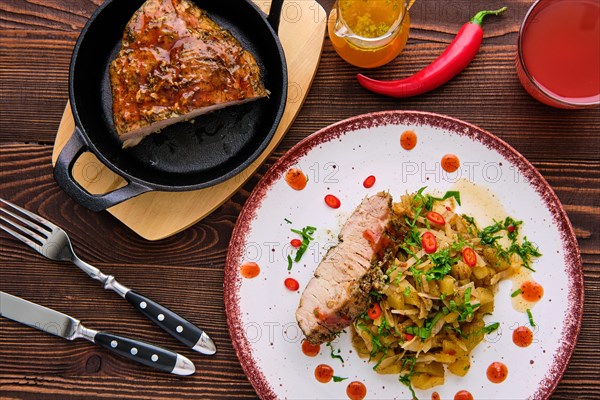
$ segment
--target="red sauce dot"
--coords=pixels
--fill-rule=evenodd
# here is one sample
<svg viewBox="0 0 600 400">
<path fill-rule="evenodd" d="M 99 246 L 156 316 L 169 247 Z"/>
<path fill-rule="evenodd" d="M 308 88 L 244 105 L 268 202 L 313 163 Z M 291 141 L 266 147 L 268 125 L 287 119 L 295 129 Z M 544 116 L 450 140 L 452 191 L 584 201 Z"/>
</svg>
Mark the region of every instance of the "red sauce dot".
<svg viewBox="0 0 600 400">
<path fill-rule="evenodd" d="M 497 384 L 503 382 L 506 378 L 508 374 L 508 369 L 503 363 L 499 362 L 494 362 L 487 368 L 487 376 L 490 381 Z"/>
<path fill-rule="evenodd" d="M 245 278 L 250 279 L 254 278 L 259 275 L 260 271 L 260 268 L 258 264 L 254 262 L 244 262 L 240 267 L 240 274 Z"/>
<path fill-rule="evenodd" d="M 402 148 L 406 150 L 411 150 L 415 148 L 417 143 L 417 136 L 415 132 L 411 130 L 406 130 L 408 131 L 403 132 L 400 139 L 400 143 Z"/>
<path fill-rule="evenodd" d="M 302 351 L 306 356 L 310 357 L 314 357 L 318 355 L 320 351 L 320 345 L 314 345 L 307 340 L 303 340 L 302 343 Z"/>
<path fill-rule="evenodd" d="M 457 392 L 454 397 L 454 400 L 474 400 L 474 399 L 471 393 L 465 390 L 460 390 L 462 391 Z"/>
<path fill-rule="evenodd" d="M 363 185 L 365 188 L 369 188 L 373 187 L 376 181 L 376 177 L 372 175 L 371 175 L 364 180 Z"/>
<path fill-rule="evenodd" d="M 305 174 L 301 170 L 297 168 L 290 168 L 285 175 L 285 180 L 292 189 L 297 190 L 301 190 L 305 188 L 307 184 L 307 178 Z"/>
<path fill-rule="evenodd" d="M 321 364 L 316 367 L 314 374 L 318 382 L 324 383 L 328 383 L 332 379 L 334 371 L 333 371 L 332 367 L 329 366 L 324 364 Z"/>
<path fill-rule="evenodd" d="M 527 347 L 532 344 L 533 340 L 533 334 L 529 327 L 521 326 L 513 331 L 512 337 L 514 344 L 520 347 Z"/>
<path fill-rule="evenodd" d="M 446 172 L 451 173 L 457 171 L 460 166 L 460 162 L 459 159 L 456 155 L 452 154 L 447 154 L 442 157 L 441 164 L 442 167 Z"/>
<path fill-rule="evenodd" d="M 520 287 L 521 291 L 521 295 L 526 301 L 534 302 L 539 301 L 543 297 L 544 291 L 543 287 L 538 283 L 534 281 L 526 281 Z"/>
<path fill-rule="evenodd" d="M 438 392 L 433 392 L 431 396 L 431 400 L 440 400 L 441 398 Z"/>
<path fill-rule="evenodd" d="M 350 400 L 361 400 L 365 398 L 367 393 L 367 391 L 366 387 L 362 382 L 354 381 L 350 383 L 349 383 L 347 387 L 346 392 L 347 395 Z"/>
<path fill-rule="evenodd" d="M 336 196 L 329 194 L 325 196 L 324 200 L 327 205 L 332 208 L 336 209 L 340 207 L 341 206 L 341 202 Z"/>
<path fill-rule="evenodd" d="M 284 280 L 284 284 L 286 288 L 292 291 L 296 291 L 299 289 L 299 285 L 298 281 L 293 278 L 287 278 Z"/>
</svg>

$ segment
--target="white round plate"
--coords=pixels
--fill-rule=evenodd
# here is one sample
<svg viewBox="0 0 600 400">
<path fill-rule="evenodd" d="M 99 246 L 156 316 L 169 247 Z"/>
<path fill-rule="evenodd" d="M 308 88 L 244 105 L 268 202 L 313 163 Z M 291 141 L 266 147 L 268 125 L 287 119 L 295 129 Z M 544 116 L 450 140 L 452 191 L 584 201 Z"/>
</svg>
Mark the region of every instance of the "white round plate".
<svg viewBox="0 0 600 400">
<path fill-rule="evenodd" d="M 545 296 L 534 308 L 534 344 L 524 349 L 512 344 L 512 329 L 528 323 L 527 316 L 514 310 L 511 304 L 510 281 L 502 281 L 495 298 L 495 312 L 486 318 L 487 322 L 500 322 L 500 328 L 472 351 L 472 369 L 463 379 L 447 372 L 445 385 L 416 393 L 420 399 L 430 399 L 434 389 L 445 399 L 452 399 L 458 390 L 468 390 L 477 399 L 547 399 L 563 374 L 574 348 L 581 321 L 583 298 L 583 278 L 581 261 L 574 233 L 563 208 L 549 185 L 529 162 L 503 141 L 477 127 L 449 117 L 429 113 L 396 111 L 370 114 L 345 120 L 317 132 L 296 145 L 273 166 L 259 183 L 245 204 L 232 235 L 225 271 L 225 302 L 231 338 L 243 368 L 260 397 L 264 399 L 346 399 L 346 385 L 352 381 L 364 382 L 369 399 L 408 399 L 411 393 L 398 380 L 398 375 L 379 375 L 372 370 L 372 365 L 352 351 L 349 333 L 342 334 L 333 344 L 345 361 L 331 358 L 329 348 L 323 345 L 317 358 L 306 357 L 301 350 L 302 333 L 295 320 L 295 313 L 303 290 L 328 247 L 334 244 L 341 225 L 364 197 L 382 191 L 389 191 L 395 198 L 428 185 L 427 191 L 437 193 L 473 183 L 487 200 L 500 203 L 506 215 L 524 221 L 521 232 L 538 246 L 543 256 L 535 263 L 534 279 L 544 286 Z M 318 227 L 314 240 L 300 262 L 288 271 L 287 255 L 291 252 L 290 239 L 297 237 L 289 230 L 309 225 Z M 308 175 L 310 181 L 303 191 L 294 191 L 284 180 L 285 172 L 292 167 L 298 167 Z M 486 377 L 486 369 L 492 361 L 502 361 L 508 368 L 508 377 L 502 384 L 493 384 Z M 313 374 L 317 364 L 329 364 L 337 377 L 349 378 L 341 382 L 318 383 Z M 461 160 L 461 168 L 451 175 L 441 170 L 440 161 L 445 153 L 455 153 Z M 417 147 L 408 152 L 400 146 L 400 134 L 409 129 L 417 132 Z M 262 269 L 254 279 L 242 278 L 239 267 L 245 262 L 256 262 Z M 484 198 L 465 194 L 462 203 L 463 212 L 478 214 L 477 203 Z M 323 201 L 325 194 L 333 194 L 341 200 L 341 207 L 336 210 L 328 207 Z M 288 276 L 300 282 L 300 289 L 294 293 L 283 285 Z M 361 183 L 371 174 L 377 179 L 373 188 L 365 189 Z"/>
</svg>

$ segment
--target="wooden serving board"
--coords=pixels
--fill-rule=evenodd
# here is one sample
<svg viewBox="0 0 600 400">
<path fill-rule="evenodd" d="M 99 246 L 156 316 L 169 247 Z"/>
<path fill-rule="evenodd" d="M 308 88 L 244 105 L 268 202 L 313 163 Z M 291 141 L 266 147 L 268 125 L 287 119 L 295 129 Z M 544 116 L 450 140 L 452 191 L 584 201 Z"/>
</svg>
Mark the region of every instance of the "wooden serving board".
<svg viewBox="0 0 600 400">
<path fill-rule="evenodd" d="M 186 192 L 149 192 L 115 206 L 107 210 L 120 221 L 142 237 L 148 240 L 157 240 L 165 238 L 183 230 L 203 219 L 233 195 L 254 173 L 281 141 L 296 117 L 308 93 L 318 66 L 323 44 L 327 15 L 323 8 L 314 0 L 302 0 L 298 1 L 286 1 L 283 6 L 279 32 L 286 58 L 288 70 L 288 95 L 285 112 L 271 142 L 262 154 L 242 172 L 226 181 L 208 188 Z M 93 154 L 88 152 L 83 154 L 76 162 L 72 172 L 76 181 L 92 194 L 106 193 L 125 185 L 125 181 L 102 164 Z M 73 132 L 74 122 L 69 102 L 67 103 L 56 137 L 52 158 L 53 165 Z M 270 7 L 270 0 L 252 0 L 266 13 Z"/>
</svg>

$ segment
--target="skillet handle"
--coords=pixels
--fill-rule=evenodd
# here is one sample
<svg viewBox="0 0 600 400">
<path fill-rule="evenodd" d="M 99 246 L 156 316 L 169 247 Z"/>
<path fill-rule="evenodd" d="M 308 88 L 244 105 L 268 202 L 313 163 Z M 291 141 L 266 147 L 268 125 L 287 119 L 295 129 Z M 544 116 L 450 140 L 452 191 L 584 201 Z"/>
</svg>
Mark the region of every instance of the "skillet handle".
<svg viewBox="0 0 600 400">
<path fill-rule="evenodd" d="M 284 0 L 272 0 L 271 6 L 267 20 L 275 32 L 279 32 L 278 31 L 280 20 L 281 13 Z"/>
<path fill-rule="evenodd" d="M 73 134 L 61 152 L 57 160 L 54 170 L 54 177 L 58 184 L 66 193 L 83 206 L 93 211 L 101 211 L 146 192 L 152 189 L 134 182 L 130 182 L 125 186 L 108 193 L 100 195 L 94 195 L 89 193 L 74 180 L 72 173 L 72 168 L 78 159 L 88 148 L 88 147 L 79 128 L 75 127 Z"/>
</svg>

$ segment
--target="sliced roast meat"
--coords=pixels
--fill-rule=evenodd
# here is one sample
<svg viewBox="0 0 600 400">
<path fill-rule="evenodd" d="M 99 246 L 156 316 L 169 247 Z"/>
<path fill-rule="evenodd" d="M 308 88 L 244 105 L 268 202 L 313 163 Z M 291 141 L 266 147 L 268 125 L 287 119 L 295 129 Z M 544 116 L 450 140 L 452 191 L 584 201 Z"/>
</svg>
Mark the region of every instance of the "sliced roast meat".
<svg viewBox="0 0 600 400">
<path fill-rule="evenodd" d="M 116 130 L 125 148 L 137 145 L 144 137 L 169 125 L 228 106 L 254 100 L 269 95 L 262 82 L 260 69 L 254 58 L 232 35 L 209 18 L 207 13 L 190 0 L 147 0 L 136 12 L 126 26 L 120 51 L 110 67 L 110 76 L 113 98 L 113 117 Z"/>
<path fill-rule="evenodd" d="M 381 256 L 380 247 L 386 236 L 391 216 L 391 195 L 382 192 L 371 197 L 365 198 L 352 214 L 342 228 L 339 237 L 339 244 L 329 250 L 316 269 L 314 275 L 302 294 L 299 307 L 296 312 L 296 318 L 300 327 L 310 342 L 316 344 L 331 341 L 340 331 L 349 326 L 354 319 L 367 310 L 369 303 L 369 293 L 371 289 L 375 268 L 371 267 Z"/>
</svg>

